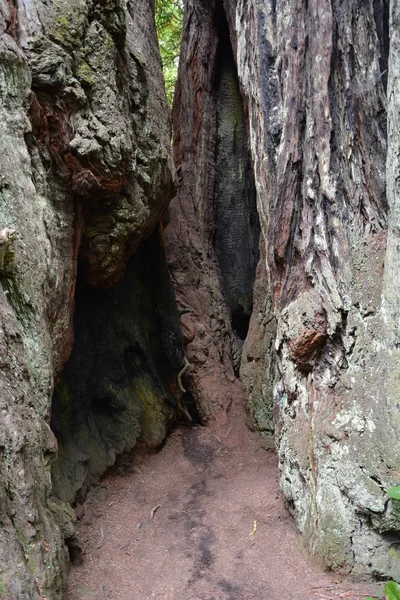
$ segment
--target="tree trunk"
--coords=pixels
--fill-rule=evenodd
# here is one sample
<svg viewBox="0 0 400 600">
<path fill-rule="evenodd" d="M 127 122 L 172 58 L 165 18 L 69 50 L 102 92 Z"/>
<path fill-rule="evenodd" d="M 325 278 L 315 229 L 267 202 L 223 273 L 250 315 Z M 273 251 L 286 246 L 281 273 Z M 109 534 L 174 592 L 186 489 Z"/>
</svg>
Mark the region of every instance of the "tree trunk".
<svg viewBox="0 0 400 600">
<path fill-rule="evenodd" d="M 69 506 L 54 496 L 49 472 L 57 452 L 57 442 L 49 426 L 53 387 L 71 351 L 73 340 L 73 313 L 78 261 L 80 298 L 88 284 L 94 288 L 108 287 L 120 280 L 128 260 L 143 238 L 155 227 L 173 192 L 169 115 L 163 85 L 152 3 L 142 0 L 127 3 L 77 0 L 18 2 L 0 0 L 0 342 L 0 597 L 18 599 L 63 598 L 70 551 L 76 558 L 77 546 L 73 523 L 75 516 Z M 64 468 L 64 479 L 55 491 L 66 498 L 98 470 L 101 456 L 103 471 L 121 449 L 131 448 L 140 432 L 138 421 L 142 408 L 137 396 L 151 404 L 155 392 L 146 387 L 148 371 L 139 393 L 128 372 L 136 353 L 123 355 L 130 343 L 140 355 L 148 340 L 132 320 L 124 333 L 116 308 L 120 300 L 113 295 L 114 322 L 109 326 L 109 312 L 103 312 L 95 326 L 103 345 L 97 352 L 107 355 L 107 326 L 125 337 L 118 356 L 109 348 L 108 376 L 112 359 L 116 371 L 108 382 L 110 390 L 104 397 L 105 373 L 92 372 L 91 392 L 96 381 L 103 395 L 91 412 L 76 416 L 77 401 L 59 393 L 53 405 L 53 426 L 57 422 L 60 445 L 58 464 L 72 447 L 71 460 Z M 94 451 L 83 453 L 72 434 L 66 441 L 62 435 L 76 433 L 83 420 L 96 441 Z M 90 353 L 83 357 L 75 378 L 86 382 Z M 162 270 L 162 260 L 142 253 L 142 274 L 148 263 Z M 118 432 L 118 411 L 123 411 L 132 428 Z M 154 413 L 162 416 L 165 406 L 160 393 Z M 92 313 L 102 313 L 94 291 Z M 128 406 L 115 404 L 119 392 Z M 101 422 L 109 437 L 99 435 Z M 97 337 L 89 334 L 93 346 Z M 96 357 L 98 367 L 105 363 Z"/>
<path fill-rule="evenodd" d="M 237 342 L 224 275 L 221 242 L 229 253 L 229 244 L 219 236 L 218 216 L 225 201 L 218 192 L 221 179 L 235 181 L 235 168 L 229 161 L 219 162 L 221 132 L 218 128 L 218 96 L 223 76 L 218 70 L 218 57 L 227 49 L 224 28 L 228 24 L 252 159 L 245 172 L 254 174 L 258 216 L 261 229 L 260 260 L 256 276 L 253 313 L 243 351 L 241 369 L 249 415 L 268 443 L 273 412 L 276 416 L 276 440 L 280 461 L 282 488 L 307 545 L 330 568 L 364 576 L 369 573 L 400 578 L 399 568 L 392 556 L 390 532 L 397 529 L 395 509 L 384 491 L 396 482 L 400 451 L 396 397 L 397 281 L 397 243 L 389 241 L 384 284 L 387 220 L 386 177 L 386 93 L 389 46 L 389 8 L 386 0 L 294 1 L 225 0 L 225 15 L 216 3 L 192 0 L 186 4 L 181 66 L 174 110 L 175 158 L 182 182 L 167 231 L 171 267 L 181 303 L 192 308 L 188 355 L 193 364 L 190 377 L 205 416 L 225 408 L 201 388 L 217 357 L 229 356 L 235 367 Z M 398 149 L 395 144 L 389 154 L 392 213 L 391 240 L 397 236 L 394 190 Z M 232 227 L 244 210 L 254 222 L 252 208 L 242 202 L 243 194 L 237 191 L 231 214 Z M 391 85 L 396 90 L 397 20 L 393 17 Z M 227 380 L 227 361 L 219 359 L 218 381 Z M 393 143 L 396 135 L 396 94 L 392 94 Z M 244 229 L 235 238 L 238 245 L 247 243 Z M 233 139 L 236 125 L 232 117 L 229 132 Z M 382 309 L 381 292 L 386 292 Z"/>
<path fill-rule="evenodd" d="M 178 196 L 171 202 L 166 229 L 166 248 L 179 305 L 190 310 L 182 319 L 187 345 L 187 356 L 191 366 L 187 376 L 190 389 L 196 400 L 200 415 L 204 422 L 222 418 L 232 401 L 240 396 L 240 384 L 237 378 L 243 341 L 246 337 L 252 309 L 255 269 L 258 261 L 259 227 L 255 201 L 255 191 L 244 115 L 226 18 L 219 2 L 187 4 L 181 54 L 182 58 L 173 113 L 174 147 L 175 166 L 181 183 Z"/>
</svg>

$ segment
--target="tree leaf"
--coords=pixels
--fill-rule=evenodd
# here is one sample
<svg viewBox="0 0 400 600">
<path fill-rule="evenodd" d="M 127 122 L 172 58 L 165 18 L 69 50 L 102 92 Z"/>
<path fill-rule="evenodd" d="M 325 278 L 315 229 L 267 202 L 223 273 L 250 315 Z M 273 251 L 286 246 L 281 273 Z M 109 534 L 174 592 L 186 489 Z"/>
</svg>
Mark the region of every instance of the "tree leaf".
<svg viewBox="0 0 400 600">
<path fill-rule="evenodd" d="M 389 581 L 386 585 L 385 589 L 386 599 L 389 600 L 400 600 L 400 585 L 398 584 L 394 581 Z"/>
<path fill-rule="evenodd" d="M 400 486 L 396 486 L 396 487 L 389 488 L 387 491 L 388 496 L 395 499 L 400 499 Z"/>
<path fill-rule="evenodd" d="M 162 60 L 167 98 L 170 105 L 172 105 L 177 74 L 182 33 L 183 11 L 183 7 L 182 0 L 156 0 L 155 20 L 158 37 L 161 56 Z"/>
</svg>

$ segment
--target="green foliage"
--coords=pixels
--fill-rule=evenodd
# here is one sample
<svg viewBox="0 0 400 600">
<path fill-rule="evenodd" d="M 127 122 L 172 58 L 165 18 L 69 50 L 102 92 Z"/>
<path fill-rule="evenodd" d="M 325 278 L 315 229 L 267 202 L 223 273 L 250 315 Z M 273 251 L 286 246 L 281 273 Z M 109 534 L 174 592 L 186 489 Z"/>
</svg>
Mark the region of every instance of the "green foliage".
<svg viewBox="0 0 400 600">
<path fill-rule="evenodd" d="M 389 600 L 400 600 L 400 585 L 393 581 L 389 581 L 386 585 L 385 590 L 386 599 Z"/>
<path fill-rule="evenodd" d="M 398 584 L 394 581 L 390 581 L 386 583 L 385 590 L 385 600 L 400 600 L 400 585 Z M 375 600 L 376 596 L 372 597 L 367 597 L 366 600 Z"/>
<path fill-rule="evenodd" d="M 4 579 L 2 574 L 0 572 L 0 600 L 5 600 L 11 597 L 9 595 L 8 593 L 6 583 Z"/>
<path fill-rule="evenodd" d="M 167 98 L 170 105 L 172 105 L 179 62 L 179 57 L 182 33 L 183 11 L 183 7 L 182 0 L 156 0 L 155 22 L 158 36 L 165 80 Z"/>
<path fill-rule="evenodd" d="M 400 486 L 396 486 L 396 487 L 389 488 L 387 491 L 388 496 L 394 499 L 400 500 Z"/>
</svg>

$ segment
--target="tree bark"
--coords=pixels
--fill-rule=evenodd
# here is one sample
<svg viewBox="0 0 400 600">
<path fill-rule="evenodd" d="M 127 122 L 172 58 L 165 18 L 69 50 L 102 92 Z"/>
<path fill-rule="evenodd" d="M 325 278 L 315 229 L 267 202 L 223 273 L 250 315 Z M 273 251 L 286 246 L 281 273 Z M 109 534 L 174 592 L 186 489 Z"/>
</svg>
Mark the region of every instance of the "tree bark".
<svg viewBox="0 0 400 600">
<path fill-rule="evenodd" d="M 278 409 L 277 438 L 283 492 L 310 549 L 331 568 L 363 575 L 369 571 L 399 576 L 390 558 L 389 545 L 379 533 L 394 527 L 384 490 L 390 483 L 398 436 L 393 434 L 392 411 L 378 408 L 385 400 L 384 356 L 371 351 L 374 339 L 380 340 L 380 300 L 386 237 L 386 203 L 385 186 L 386 133 L 387 5 L 383 3 L 278 3 L 266 11 L 247 3 L 236 5 L 236 23 L 250 21 L 255 45 L 249 45 L 244 28 L 237 31 L 239 76 L 249 103 L 251 137 L 256 176 L 260 184 L 259 208 L 265 239 L 272 300 L 278 328 L 275 346 L 280 376 L 273 395 Z"/>
<path fill-rule="evenodd" d="M 330 568 L 358 576 L 375 575 L 400 578 L 392 534 L 399 529 L 396 509 L 385 490 L 398 482 L 400 455 L 398 404 L 399 287 L 397 277 L 399 260 L 397 191 L 399 143 L 398 128 L 399 0 L 368 0 L 187 0 L 180 69 L 174 111 L 174 150 L 179 190 L 165 219 L 165 242 L 180 309 L 189 309 L 181 318 L 190 368 L 183 376 L 188 407 L 194 398 L 203 423 L 224 419 L 231 403 L 245 395 L 250 424 L 260 431 L 265 447 L 271 447 L 274 425 L 283 493 L 308 546 Z M 69 500 L 115 459 L 115 453 L 132 448 L 139 434 L 149 443 L 165 435 L 168 418 L 166 401 L 175 402 L 171 381 L 185 364 L 177 311 L 165 264 L 161 229 L 142 243 L 157 224 L 174 190 L 169 143 L 169 123 L 151 2 L 58 1 L 0 2 L 0 367 L 0 588 L 13 598 L 62 598 L 69 555 L 77 551 L 72 510 L 53 493 Z M 75 352 L 63 376 L 74 391 L 66 406 L 60 386 L 51 405 L 54 386 L 73 347 L 73 311 L 77 278 L 79 287 Z M 54 429 L 71 456 L 51 471 L 58 444 L 49 426 L 51 409 Z M 79 432 L 95 441 L 91 450 L 79 448 Z M 75 476 L 66 484 L 69 465 Z"/>
<path fill-rule="evenodd" d="M 273 412 L 276 417 L 276 440 L 280 462 L 282 491 L 310 550 L 322 558 L 327 567 L 360 576 L 375 574 L 400 578 L 400 573 L 390 551 L 390 532 L 396 530 L 395 509 L 384 491 L 395 482 L 400 450 L 396 400 L 395 349 L 391 331 L 397 329 L 397 244 L 390 241 L 386 255 L 387 222 L 386 173 L 386 93 L 389 44 L 388 1 L 298 1 L 226 0 L 224 5 L 248 129 L 261 231 L 261 262 L 257 271 L 253 312 L 242 358 L 241 369 L 249 412 L 255 427 L 270 435 Z M 212 200 L 199 200 L 215 188 L 203 184 L 214 170 L 215 124 L 207 121 L 207 110 L 213 102 L 217 85 L 212 78 L 221 41 L 221 18 L 216 5 L 196 0 L 187 2 L 181 64 L 175 110 L 175 152 L 178 165 L 183 165 L 181 188 L 175 205 L 174 222 L 191 222 L 190 231 L 202 232 L 208 250 L 198 254 L 208 266 L 211 256 L 221 282 L 222 278 L 212 239 Z M 189 280 L 182 262 L 191 260 L 196 244 L 180 244 L 181 261 L 170 249 L 172 272 L 182 298 L 189 299 L 208 286 L 208 269 L 191 262 Z M 396 89 L 397 2 L 393 2 L 390 88 Z M 210 321 L 215 311 L 212 298 L 226 311 L 227 298 L 220 284 L 222 299 L 214 293 L 200 302 Z M 395 206 L 396 143 L 390 152 L 389 201 Z M 227 348 L 232 322 L 225 317 L 224 338 L 213 332 L 212 339 L 221 347 Z M 396 102 L 392 99 L 392 140 L 396 139 Z M 395 207 L 391 214 L 390 240 L 397 236 Z M 206 64 L 197 48 L 211 48 Z M 201 33 L 193 25 L 201 18 Z M 204 368 L 196 365 L 194 379 Z M 213 150 L 201 153 L 205 146 Z"/>
<path fill-rule="evenodd" d="M 69 559 L 67 544 L 72 555 L 77 547 L 73 524 L 75 516 L 71 508 L 54 496 L 50 476 L 51 465 L 57 454 L 57 442 L 49 426 L 53 388 L 73 345 L 73 310 L 79 253 L 80 287 L 108 287 L 120 280 L 130 255 L 157 224 L 173 192 L 169 113 L 163 88 L 160 58 L 155 29 L 152 3 L 142 0 L 131 2 L 42 1 L 18 2 L 0 0 L 0 365 L 0 595 L 9 599 L 63 598 Z"/>
<path fill-rule="evenodd" d="M 187 375 L 190 391 L 195 398 L 202 422 L 208 422 L 223 418 L 232 401 L 240 399 L 241 387 L 237 378 L 242 347 L 252 310 L 255 270 L 258 260 L 259 226 L 255 202 L 254 180 L 249 153 L 246 125 L 226 19 L 219 2 L 189 2 L 186 7 L 180 67 L 173 112 L 174 148 L 175 163 L 180 181 L 179 193 L 170 205 L 166 230 L 166 249 L 179 304 L 190 311 L 182 319 L 190 368 Z"/>
</svg>

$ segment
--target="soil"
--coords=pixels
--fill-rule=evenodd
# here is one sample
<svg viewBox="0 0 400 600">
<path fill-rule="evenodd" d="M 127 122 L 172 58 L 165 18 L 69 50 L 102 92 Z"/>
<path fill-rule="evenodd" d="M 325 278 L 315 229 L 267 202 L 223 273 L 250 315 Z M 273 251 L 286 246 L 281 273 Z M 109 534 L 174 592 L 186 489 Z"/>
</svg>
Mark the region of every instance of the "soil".
<svg viewBox="0 0 400 600">
<path fill-rule="evenodd" d="M 243 411 L 236 406 L 229 414 L 226 422 L 213 428 L 197 427 L 176 429 L 159 453 L 145 456 L 136 454 L 129 473 L 122 476 L 115 471 L 108 474 L 100 486 L 92 490 L 85 504 L 77 507 L 78 531 L 84 550 L 84 563 L 71 568 L 67 600 L 329 600 L 333 599 L 356 600 L 377 594 L 378 584 L 358 584 L 324 572 L 306 553 L 279 491 L 277 458 L 273 452 L 262 449 L 257 436 L 246 428 Z"/>
</svg>

